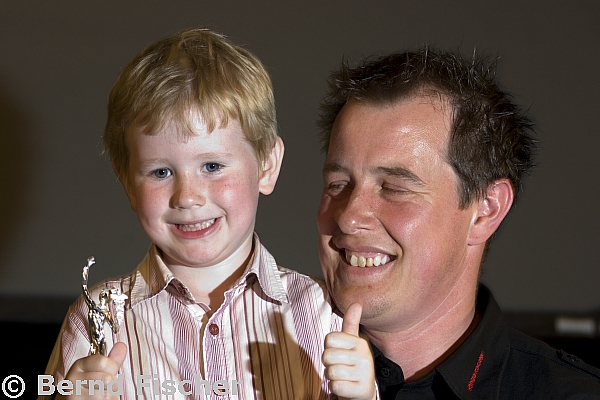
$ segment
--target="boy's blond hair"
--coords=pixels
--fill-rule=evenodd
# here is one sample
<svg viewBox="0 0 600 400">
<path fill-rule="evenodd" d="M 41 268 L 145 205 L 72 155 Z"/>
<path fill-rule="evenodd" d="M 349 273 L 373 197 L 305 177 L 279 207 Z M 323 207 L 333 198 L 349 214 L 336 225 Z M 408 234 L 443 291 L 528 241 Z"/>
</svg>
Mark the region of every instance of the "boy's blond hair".
<svg viewBox="0 0 600 400">
<path fill-rule="evenodd" d="M 234 44 L 224 36 L 205 29 L 190 29 L 170 36 L 148 47 L 134 58 L 120 74 L 111 91 L 108 102 L 108 115 L 104 137 L 104 147 L 125 185 L 129 185 L 129 155 L 126 143 L 126 131 L 132 127 L 143 127 L 146 133 L 155 134 L 167 123 L 173 121 L 185 135 L 193 135 L 190 127 L 193 122 L 191 112 L 197 110 L 211 132 L 219 121 L 221 127 L 227 126 L 229 119 L 237 119 L 256 154 L 259 166 L 264 162 L 275 144 L 278 135 L 274 97 L 270 77 L 261 62 L 250 52 Z"/>
</svg>

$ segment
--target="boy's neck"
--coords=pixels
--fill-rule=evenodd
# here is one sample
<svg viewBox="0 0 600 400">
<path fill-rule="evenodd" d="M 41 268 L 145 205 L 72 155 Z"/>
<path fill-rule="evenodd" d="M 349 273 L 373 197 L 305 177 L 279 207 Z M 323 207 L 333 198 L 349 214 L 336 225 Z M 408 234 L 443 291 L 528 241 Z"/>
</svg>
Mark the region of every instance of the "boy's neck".
<svg viewBox="0 0 600 400">
<path fill-rule="evenodd" d="M 223 302 L 225 292 L 232 287 L 243 275 L 253 254 L 253 237 L 251 236 L 238 251 L 227 259 L 215 265 L 204 267 L 191 267 L 178 264 L 167 263 L 167 266 L 173 273 L 190 291 L 197 303 L 203 303 L 209 306 L 212 311 L 218 309 Z"/>
</svg>

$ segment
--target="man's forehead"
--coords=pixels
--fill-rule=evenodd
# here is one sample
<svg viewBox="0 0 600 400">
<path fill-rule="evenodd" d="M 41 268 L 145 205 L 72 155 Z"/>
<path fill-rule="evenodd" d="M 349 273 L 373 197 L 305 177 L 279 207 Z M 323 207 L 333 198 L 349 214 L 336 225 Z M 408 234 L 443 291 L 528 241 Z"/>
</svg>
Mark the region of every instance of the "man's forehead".
<svg viewBox="0 0 600 400">
<path fill-rule="evenodd" d="M 392 104 L 387 103 L 382 105 L 356 100 L 351 101 L 346 104 L 332 130 L 326 161 L 323 171 L 325 174 L 338 172 L 367 174 L 373 176 L 399 177 L 422 185 L 424 181 L 423 172 L 429 169 L 427 164 L 443 162 L 448 163 L 447 153 L 452 119 L 450 104 L 435 94 L 410 97 Z"/>
<path fill-rule="evenodd" d="M 346 103 L 338 115 L 332 128 L 328 151 L 332 147 L 348 147 L 355 143 L 367 147 L 381 147 L 388 144 L 393 146 L 396 142 L 418 138 L 436 144 L 441 148 L 446 149 L 449 141 L 452 128 L 454 115 L 452 106 L 447 98 L 436 95 L 421 95 L 409 97 L 392 103 L 376 103 L 352 99 Z"/>
</svg>

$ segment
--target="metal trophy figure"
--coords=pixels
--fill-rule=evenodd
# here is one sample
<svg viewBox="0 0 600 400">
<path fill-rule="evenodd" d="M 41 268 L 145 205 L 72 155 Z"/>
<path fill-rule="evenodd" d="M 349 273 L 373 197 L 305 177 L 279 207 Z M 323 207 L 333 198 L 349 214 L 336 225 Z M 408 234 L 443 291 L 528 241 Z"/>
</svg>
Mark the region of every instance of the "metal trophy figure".
<svg viewBox="0 0 600 400">
<path fill-rule="evenodd" d="M 83 269 L 82 278 L 82 287 L 84 297 L 89 308 L 88 317 L 88 328 L 90 339 L 90 353 L 106 355 L 106 345 L 104 329 L 105 323 L 108 323 L 110 327 L 115 334 L 119 332 L 120 325 L 123 321 L 124 315 L 124 306 L 127 295 L 123 294 L 118 288 L 105 288 L 100 292 L 98 304 L 92 299 L 88 289 L 88 281 L 89 269 L 95 262 L 94 257 L 89 257 Z M 109 304 L 113 302 L 115 311 L 113 315 L 109 309 Z"/>
</svg>

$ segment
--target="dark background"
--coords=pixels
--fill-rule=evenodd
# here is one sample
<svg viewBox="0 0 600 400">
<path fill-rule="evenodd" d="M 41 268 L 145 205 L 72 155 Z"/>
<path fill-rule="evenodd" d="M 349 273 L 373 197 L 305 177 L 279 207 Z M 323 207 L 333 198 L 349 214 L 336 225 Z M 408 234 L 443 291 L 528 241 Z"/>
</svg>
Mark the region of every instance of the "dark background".
<svg viewBox="0 0 600 400">
<path fill-rule="evenodd" d="M 48 342 L 53 342 L 67 306 L 80 292 L 80 269 L 91 254 L 98 260 L 91 274 L 91 282 L 131 271 L 142 258 L 148 245 L 121 187 L 100 149 L 107 95 L 121 68 L 145 46 L 173 32 L 190 27 L 208 27 L 224 33 L 259 56 L 273 76 L 280 128 L 286 147 L 283 169 L 275 193 L 261 200 L 256 230 L 280 264 L 320 277 L 316 245 L 316 214 L 320 193 L 322 161 L 315 122 L 329 71 L 338 67 L 341 60 L 428 44 L 470 54 L 474 51 L 496 54 L 500 57 L 498 74 L 504 88 L 534 117 L 541 145 L 537 167 L 525 183 L 525 191 L 493 243 L 483 276 L 504 309 L 515 316 L 515 324 L 540 320 L 524 328 L 557 336 L 553 322 L 556 315 L 582 317 L 591 324 L 583 356 L 596 354 L 597 312 L 600 308 L 598 227 L 600 222 L 599 112 L 600 3 L 592 0 L 549 3 L 542 1 L 305 1 L 296 3 L 273 1 L 74 1 L 0 1 L 0 321 L 17 344 L 9 349 L 16 359 L 25 354 L 31 369 L 49 356 Z"/>
</svg>

